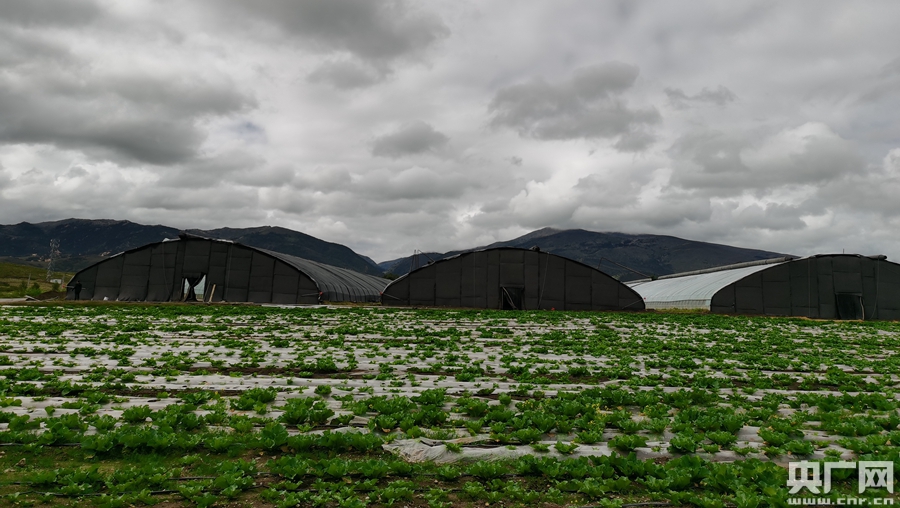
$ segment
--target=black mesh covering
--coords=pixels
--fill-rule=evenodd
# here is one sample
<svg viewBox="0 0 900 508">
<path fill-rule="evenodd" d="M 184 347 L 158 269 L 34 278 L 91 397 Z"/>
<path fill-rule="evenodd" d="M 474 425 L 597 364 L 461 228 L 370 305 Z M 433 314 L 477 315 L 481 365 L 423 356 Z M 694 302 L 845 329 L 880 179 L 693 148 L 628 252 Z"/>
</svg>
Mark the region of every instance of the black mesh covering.
<svg viewBox="0 0 900 508">
<path fill-rule="evenodd" d="M 606 274 L 584 264 L 545 252 L 513 248 L 497 248 L 465 253 L 438 261 L 415 270 L 392 282 L 384 290 L 382 303 L 386 305 L 409 306 L 439 306 L 500 309 L 515 308 L 522 310 L 546 309 L 571 310 L 644 310 L 643 300 L 635 291 Z"/>
<path fill-rule="evenodd" d="M 711 299 L 710 310 L 716 313 L 727 313 L 794 316 L 828 319 L 865 319 L 900 320 L 900 265 L 881 258 L 846 254 L 812 256 L 793 260 L 772 266 L 729 284 L 716 292 Z"/>
<path fill-rule="evenodd" d="M 204 301 L 218 301 L 291 304 L 315 304 L 321 300 L 339 302 L 377 302 L 388 280 L 279 253 L 255 248 L 227 241 L 183 235 L 177 240 L 169 240 L 152 244 L 116 255 L 82 270 L 75 275 L 69 285 L 67 299 L 74 299 L 73 285 L 76 280 L 82 283 L 81 299 L 90 300 L 148 301 L 181 301 L 185 282 L 195 284 L 205 276 Z"/>
<path fill-rule="evenodd" d="M 260 252 L 269 254 L 286 265 L 295 268 L 294 273 L 306 274 L 316 285 L 317 289 L 323 293 L 323 298 L 328 301 L 371 302 L 378 302 L 381 294 L 389 280 L 361 273 L 354 271 L 280 253 L 260 249 Z M 280 269 L 284 272 L 284 268 L 276 268 L 276 273 Z M 276 275 L 276 280 L 280 279 Z"/>
</svg>

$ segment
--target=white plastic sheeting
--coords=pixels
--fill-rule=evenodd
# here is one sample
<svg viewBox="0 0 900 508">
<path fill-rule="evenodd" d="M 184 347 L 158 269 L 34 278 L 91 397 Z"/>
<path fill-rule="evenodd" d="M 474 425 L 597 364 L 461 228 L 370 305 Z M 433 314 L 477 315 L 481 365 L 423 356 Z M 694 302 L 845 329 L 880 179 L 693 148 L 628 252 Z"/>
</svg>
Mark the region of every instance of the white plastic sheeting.
<svg viewBox="0 0 900 508">
<path fill-rule="evenodd" d="M 702 309 L 709 310 L 712 297 L 718 291 L 728 285 L 756 272 L 770 268 L 772 264 L 761 264 L 759 265 L 707 273 L 647 281 L 637 281 L 626 283 L 643 297 L 646 309 Z"/>
</svg>

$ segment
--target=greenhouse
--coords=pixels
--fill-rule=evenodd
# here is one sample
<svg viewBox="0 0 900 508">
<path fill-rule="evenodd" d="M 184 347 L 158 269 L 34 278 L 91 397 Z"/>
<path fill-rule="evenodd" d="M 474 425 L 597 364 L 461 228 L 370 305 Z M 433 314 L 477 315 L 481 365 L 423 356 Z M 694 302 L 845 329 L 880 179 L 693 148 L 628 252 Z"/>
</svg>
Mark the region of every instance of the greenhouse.
<svg viewBox="0 0 900 508">
<path fill-rule="evenodd" d="M 828 319 L 900 320 L 900 265 L 886 260 L 885 256 L 866 256 L 851 254 L 827 254 L 800 258 L 786 257 L 727 266 L 630 282 L 628 284 L 642 296 L 647 309 L 705 309 L 715 313 L 793 316 Z"/>
<path fill-rule="evenodd" d="M 81 289 L 77 299 L 93 300 L 146 301 L 164 302 L 169 301 L 244 302 L 287 304 L 314 304 L 322 301 L 341 302 L 377 302 L 387 280 L 381 278 L 280 253 L 239 244 L 234 242 L 181 234 L 178 239 L 166 240 L 127 251 L 103 260 L 76 273 L 67 289 L 67 300 L 76 299 L 75 286 Z"/>
<path fill-rule="evenodd" d="M 495 248 L 464 253 L 420 267 L 389 284 L 382 295 L 382 304 L 394 306 L 429 306 L 527 310 L 542 309 L 571 310 L 644 310 L 643 300 L 636 292 L 605 273 L 582 263 L 535 249 Z"/>
</svg>

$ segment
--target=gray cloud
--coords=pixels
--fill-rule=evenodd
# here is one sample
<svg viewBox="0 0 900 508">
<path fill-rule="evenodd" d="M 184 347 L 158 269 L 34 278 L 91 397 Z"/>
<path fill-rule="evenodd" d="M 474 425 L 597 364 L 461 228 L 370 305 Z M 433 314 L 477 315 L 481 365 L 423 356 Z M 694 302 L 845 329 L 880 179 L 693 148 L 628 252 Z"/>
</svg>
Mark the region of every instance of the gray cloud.
<svg viewBox="0 0 900 508">
<path fill-rule="evenodd" d="M 752 136 L 738 136 L 712 132 L 693 133 L 680 138 L 673 148 L 676 163 L 672 183 L 682 188 L 701 189 L 714 195 L 725 196 L 738 195 L 748 191 L 759 191 L 789 185 L 817 185 L 865 168 L 865 163 L 854 143 L 840 137 L 823 124 L 809 123 L 757 140 Z"/>
<path fill-rule="evenodd" d="M 49 178 L 44 172 L 37 168 L 31 168 L 20 175 L 17 180 L 24 183 L 30 183 L 39 182 L 45 179 L 49 180 Z"/>
<path fill-rule="evenodd" d="M 618 150 L 622 152 L 641 152 L 651 145 L 656 139 L 654 135 L 643 129 L 635 129 L 621 135 L 613 146 Z"/>
<path fill-rule="evenodd" d="M 807 225 L 800 217 L 805 213 L 800 207 L 780 204 L 775 203 L 762 206 L 755 204 L 749 206 L 740 211 L 735 218 L 735 223 L 745 227 L 772 230 L 798 230 L 803 228 Z"/>
<path fill-rule="evenodd" d="M 900 94 L 899 86 L 900 88 L 900 57 L 897 57 L 882 67 L 879 72 L 868 80 L 867 87 L 859 96 L 859 103 L 863 105 L 870 104 L 886 107 L 892 107 L 899 102 Z"/>
<path fill-rule="evenodd" d="M 886 77 L 898 74 L 900 74 L 900 57 L 897 57 L 884 66 L 879 73 L 881 77 Z"/>
<path fill-rule="evenodd" d="M 84 103 L 61 97 L 47 97 L 45 102 L 33 101 L 28 97 L 0 92 L 0 114 L 6 119 L 0 127 L 0 140 L 10 143 L 44 143 L 66 148 L 78 148 L 102 158 L 124 157 L 128 159 L 156 164 L 168 164 L 193 157 L 202 139 L 202 134 L 189 122 L 181 122 L 160 118 L 130 118 L 114 119 L 102 116 L 96 104 Z"/>
<path fill-rule="evenodd" d="M 491 125 L 498 127 L 509 127 L 515 129 L 520 135 L 545 140 L 587 139 L 623 137 L 617 147 L 624 151 L 639 151 L 645 149 L 653 140 L 653 136 L 646 132 L 647 128 L 660 122 L 660 114 L 654 109 L 630 109 L 620 94 L 632 87 L 638 75 L 638 67 L 618 62 L 609 62 L 577 69 L 568 80 L 555 84 L 538 79 L 500 89 L 490 103 L 489 110 L 492 114 Z"/>
<path fill-rule="evenodd" d="M 330 168 L 326 170 L 312 172 L 298 175 L 294 182 L 295 189 L 314 189 L 323 193 L 332 193 L 346 189 L 351 186 L 353 179 L 349 171 L 341 168 Z"/>
<path fill-rule="evenodd" d="M 12 29 L 13 30 L 0 30 L 0 67 L 7 68 L 14 68 L 27 65 L 32 65 L 37 62 L 46 66 L 64 64 L 73 58 L 71 51 L 65 45 L 46 37 L 28 31 Z"/>
<path fill-rule="evenodd" d="M 395 207 L 397 200 L 409 200 L 418 201 L 460 197 L 468 189 L 478 184 L 458 174 L 443 172 L 430 168 L 415 166 L 398 171 L 378 170 L 369 172 L 353 180 L 351 186 L 346 190 L 358 198 L 380 203 L 381 206 Z M 406 209 L 406 204 L 401 207 Z M 443 208 L 444 204 L 438 205 Z"/>
<path fill-rule="evenodd" d="M 131 193 L 132 200 L 131 207 L 136 209 L 161 210 L 176 212 L 193 211 L 197 213 L 212 213 L 216 210 L 225 207 L 238 211 L 257 208 L 259 204 L 258 194 L 254 192 L 248 192 L 244 189 L 229 187 L 214 187 L 202 192 L 186 188 L 178 189 L 165 188 L 159 187 Z"/>
<path fill-rule="evenodd" d="M 0 5 L 0 23 L 4 22 L 29 27 L 49 25 L 84 25 L 102 16 L 101 7 L 93 0 L 70 0 L 63 2 L 56 2 L 48 0 L 4 0 Z"/>
<path fill-rule="evenodd" d="M 324 62 L 306 78 L 313 83 L 323 83 L 331 85 L 339 89 L 352 89 L 368 87 L 382 81 L 389 72 L 388 68 L 369 65 L 352 59 L 337 59 Z"/>
<path fill-rule="evenodd" d="M 310 42 L 316 47 L 327 52 L 336 51 L 349 53 L 365 60 L 390 61 L 416 54 L 449 35 L 449 29 L 438 16 L 420 9 L 415 4 L 401 0 L 392 0 L 385 2 L 371 2 L 367 0 L 312 0 L 301 2 L 289 0 L 262 0 L 249 4 L 241 0 L 211 2 L 213 6 L 218 7 L 224 4 L 241 13 L 241 20 L 256 19 L 277 27 L 286 34 Z"/>
<path fill-rule="evenodd" d="M 406 155 L 432 152 L 446 145 L 449 139 L 447 136 L 437 131 L 427 123 L 420 120 L 404 125 L 396 131 L 376 138 L 372 146 L 372 154 L 376 156 L 396 158 Z"/>
<path fill-rule="evenodd" d="M 573 212 L 572 219 L 565 227 L 587 227 L 602 231 L 641 230 L 668 234 L 686 224 L 709 224 L 713 216 L 713 206 L 709 198 L 692 191 L 670 189 L 662 193 L 655 189 L 660 179 L 655 171 L 648 172 L 630 179 L 618 172 L 604 175 L 592 175 L 579 181 L 575 188 L 579 208 Z"/>
<path fill-rule="evenodd" d="M 242 120 L 233 125 L 232 132 L 241 139 L 249 143 L 254 143 L 265 144 L 268 140 L 265 128 L 249 120 Z"/>
<path fill-rule="evenodd" d="M 658 202 L 651 203 L 644 207 L 632 220 L 636 219 L 659 231 L 665 231 L 688 222 L 705 224 L 709 222 L 712 217 L 712 208 L 710 200 L 687 194 L 681 194 L 673 193 Z"/>
<path fill-rule="evenodd" d="M 74 166 L 67 171 L 61 178 L 69 178 L 67 179 L 75 178 L 84 177 L 89 175 L 89 172 L 81 166 Z"/>
<path fill-rule="evenodd" d="M 720 84 L 715 90 L 710 90 L 704 87 L 698 94 L 691 96 L 686 94 L 683 90 L 676 88 L 666 88 L 664 91 L 669 98 L 670 104 L 679 109 L 684 109 L 689 107 L 689 103 L 710 103 L 721 107 L 735 101 L 738 97 L 730 90 Z"/>
<path fill-rule="evenodd" d="M 412 213 L 434 217 L 444 216 L 457 205 L 460 198 L 473 189 L 477 189 L 481 183 L 455 172 L 426 167 L 397 165 L 361 172 L 351 173 L 341 168 L 324 168 L 298 175 L 288 186 L 270 189 L 264 194 L 266 203 L 274 208 L 295 214 L 322 217 L 341 217 L 340 221 L 366 222 L 390 215 Z M 379 228 L 372 225 L 371 234 L 380 234 Z"/>
<path fill-rule="evenodd" d="M 194 158 L 206 136 L 197 123 L 203 119 L 235 113 L 255 105 L 254 100 L 237 90 L 234 84 L 224 79 L 216 80 L 197 72 L 192 74 L 135 72 L 124 74 L 88 64 L 88 56 L 76 54 L 38 35 L 19 34 L 13 37 L 0 37 L 10 50 L 27 50 L 28 59 L 0 58 L 0 118 L 0 142 L 49 144 L 63 148 L 75 148 L 102 158 L 158 164 L 170 164 Z"/>
<path fill-rule="evenodd" d="M 6 169 L 0 163 L 0 195 L 2 195 L 2 190 L 12 183 L 12 179 L 9 175 Z"/>
<path fill-rule="evenodd" d="M 373 182 L 365 194 L 372 197 L 380 196 L 385 200 L 433 200 L 439 198 L 453 198 L 461 196 L 469 185 L 465 180 L 455 175 L 440 175 L 433 171 L 420 168 L 414 168 L 385 180 L 367 180 Z M 390 204 L 390 201 L 381 201 L 382 204 Z"/>
<path fill-rule="evenodd" d="M 508 239 L 543 226 L 664 234 L 797 254 L 836 250 L 881 252 L 900 260 L 900 199 L 900 123 L 895 112 L 900 108 L 900 32 L 895 27 L 900 5 L 884 2 L 863 10 L 847 2 L 735 4 L 710 0 L 619 2 L 460 1 L 423 3 L 406 0 L 218 1 L 135 0 L 130 2 L 9 0 L 0 4 L 0 212 L 6 223 L 76 217 L 125 219 L 184 227 L 279 225 L 348 245 L 379 260 L 410 253 L 413 248 L 448 250 Z M 626 62 L 590 65 L 608 58 Z"/>
<path fill-rule="evenodd" d="M 634 206 L 637 201 L 641 199 L 641 190 L 652 181 L 654 174 L 652 167 L 644 166 L 628 179 L 629 175 L 618 171 L 594 173 L 580 179 L 573 187 L 578 197 L 572 200 L 588 203 L 593 207 L 608 210 L 620 209 Z"/>
<path fill-rule="evenodd" d="M 183 162 L 157 170 L 158 179 L 156 183 L 158 187 L 173 188 L 200 188 L 231 183 L 245 185 L 248 179 L 248 175 L 262 173 L 263 163 L 261 159 L 239 151 L 234 151 Z M 273 169 L 266 169 L 265 174 L 260 174 L 255 178 L 250 178 L 253 187 L 263 187 L 288 183 L 292 179 L 293 174 L 288 176 L 278 175 L 278 171 Z"/>
<path fill-rule="evenodd" d="M 869 167 L 853 172 L 848 172 L 822 186 L 803 206 L 808 212 L 818 214 L 826 213 L 830 210 L 842 209 L 875 214 L 879 222 L 894 222 L 900 213 L 900 200 L 896 197 L 900 196 L 900 147 L 890 151 L 883 159 L 881 165 Z"/>
</svg>

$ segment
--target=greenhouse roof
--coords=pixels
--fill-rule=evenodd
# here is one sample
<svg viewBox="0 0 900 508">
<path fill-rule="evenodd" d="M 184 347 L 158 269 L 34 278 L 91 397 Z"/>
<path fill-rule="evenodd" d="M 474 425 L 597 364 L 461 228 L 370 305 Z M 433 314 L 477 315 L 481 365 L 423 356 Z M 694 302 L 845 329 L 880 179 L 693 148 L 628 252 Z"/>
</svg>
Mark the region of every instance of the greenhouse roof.
<svg viewBox="0 0 900 508">
<path fill-rule="evenodd" d="M 726 286 L 747 276 L 791 259 L 786 257 L 728 266 L 707 270 L 670 275 L 654 280 L 642 280 L 625 283 L 642 296 L 647 309 L 662 309 L 671 308 L 694 309 L 709 309 L 711 300 L 714 294 Z"/>
<path fill-rule="evenodd" d="M 323 293 L 326 300 L 348 301 L 365 301 L 379 298 L 389 280 L 348 269 L 334 266 L 270 250 L 247 246 L 249 248 L 264 252 L 298 269 L 312 279 Z"/>
</svg>

